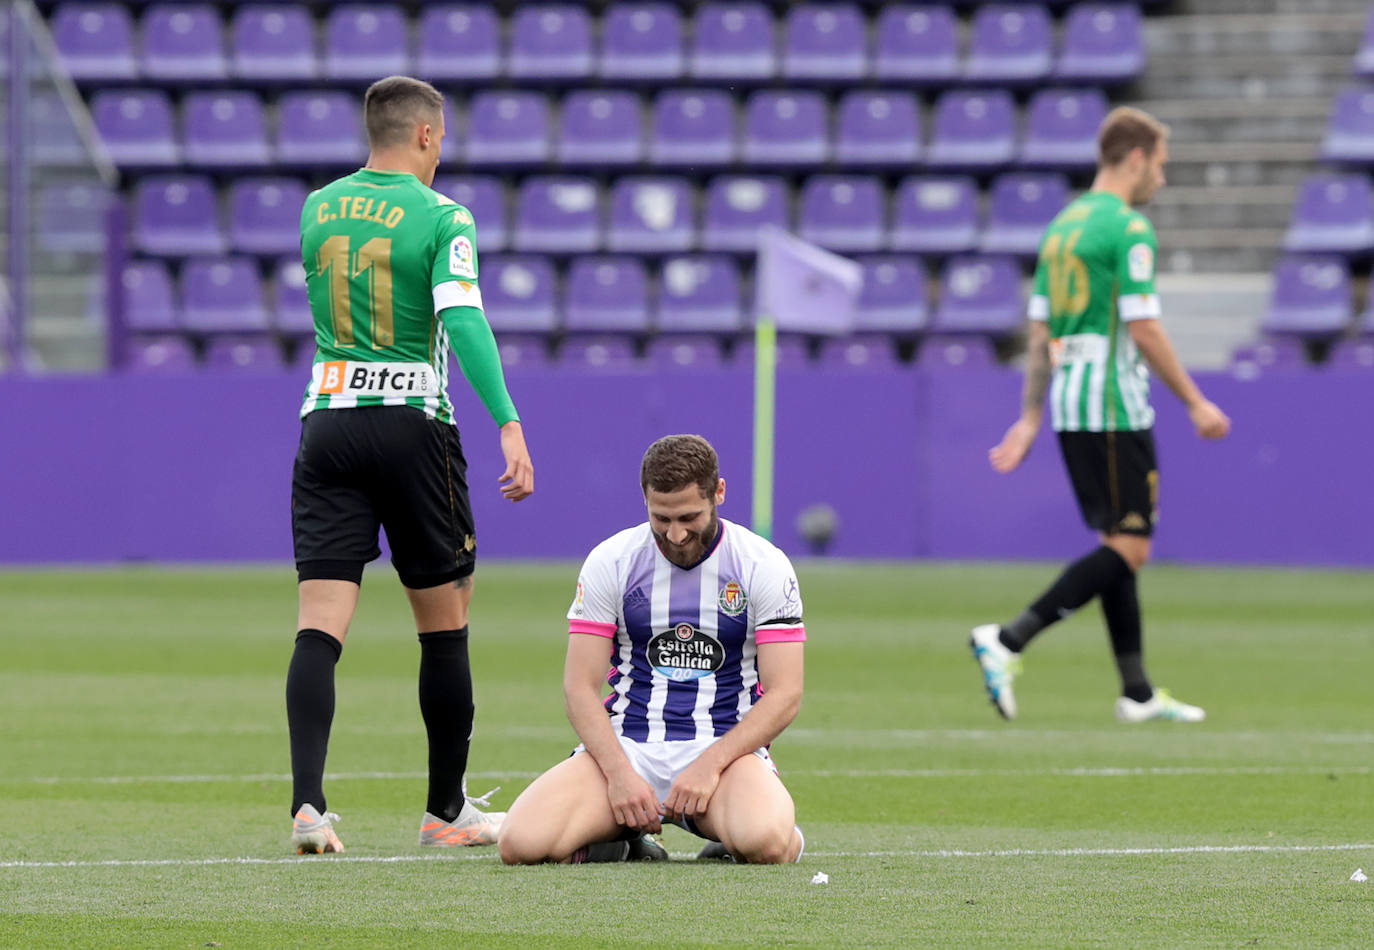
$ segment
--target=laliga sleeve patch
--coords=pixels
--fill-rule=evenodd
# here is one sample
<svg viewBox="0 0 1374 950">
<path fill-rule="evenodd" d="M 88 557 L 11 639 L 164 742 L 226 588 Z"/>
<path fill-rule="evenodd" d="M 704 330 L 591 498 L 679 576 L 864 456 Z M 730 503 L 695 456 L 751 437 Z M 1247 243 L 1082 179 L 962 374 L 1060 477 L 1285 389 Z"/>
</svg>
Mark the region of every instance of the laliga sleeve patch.
<svg viewBox="0 0 1374 950">
<path fill-rule="evenodd" d="M 1148 244 L 1138 243 L 1130 248 L 1128 255 L 1128 273 L 1131 280 L 1138 283 L 1151 280 L 1153 276 L 1154 260 L 1154 251 Z"/>
<path fill-rule="evenodd" d="M 471 241 L 466 236 L 458 236 L 453 239 L 450 245 L 450 271 L 454 276 L 475 279 L 474 253 Z"/>
</svg>

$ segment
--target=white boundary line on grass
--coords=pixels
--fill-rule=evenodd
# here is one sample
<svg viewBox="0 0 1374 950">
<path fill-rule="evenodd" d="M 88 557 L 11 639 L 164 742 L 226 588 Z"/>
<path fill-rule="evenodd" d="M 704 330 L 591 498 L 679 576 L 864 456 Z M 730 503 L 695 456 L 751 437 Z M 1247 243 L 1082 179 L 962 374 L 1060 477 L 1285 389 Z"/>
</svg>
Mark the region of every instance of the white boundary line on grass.
<svg viewBox="0 0 1374 950">
<path fill-rule="evenodd" d="M 1198 766 L 1076 767 L 1031 769 L 941 769 L 783 769 L 783 777 L 836 778 L 933 778 L 1038 777 L 1101 778 L 1140 777 L 1334 775 L 1358 776 L 1374 774 L 1374 766 L 1333 766 Z M 225 782 L 290 782 L 291 776 L 285 773 L 258 773 L 239 775 L 213 775 L 209 774 L 73 777 L 34 777 L 7 780 L 16 784 L 59 785 L 191 784 Z M 325 776 L 330 780 L 424 780 L 426 772 L 377 772 L 331 772 Z M 511 770 L 469 772 L 467 777 L 477 779 L 534 779 L 540 772 Z"/>
<path fill-rule="evenodd" d="M 958 849 L 863 851 L 809 851 L 806 856 L 816 858 L 862 858 L 897 857 L 948 859 L 973 858 L 1059 857 L 1170 856 L 1224 854 L 1374 851 L 1374 843 L 1347 843 L 1322 845 L 1207 845 L 1163 847 L 962 850 Z M 385 864 L 495 859 L 495 852 L 482 852 L 426 856 L 412 855 L 382 856 L 299 856 L 274 858 L 120 859 L 85 861 L 16 861 L 0 862 L 0 869 L 115 868 L 130 867 L 188 867 L 230 865 L 284 865 L 305 864 L 323 867 L 338 863 Z M 696 856 L 690 852 L 673 852 L 673 858 L 691 858 Z"/>
</svg>

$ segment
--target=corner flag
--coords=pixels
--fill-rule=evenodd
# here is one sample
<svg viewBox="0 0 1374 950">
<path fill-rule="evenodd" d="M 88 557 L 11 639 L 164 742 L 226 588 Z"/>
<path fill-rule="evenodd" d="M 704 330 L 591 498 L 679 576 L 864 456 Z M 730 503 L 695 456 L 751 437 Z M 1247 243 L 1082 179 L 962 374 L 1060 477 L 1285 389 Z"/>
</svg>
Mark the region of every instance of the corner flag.
<svg viewBox="0 0 1374 950">
<path fill-rule="evenodd" d="M 752 529 L 763 537 L 771 539 L 773 502 L 777 331 L 843 335 L 852 330 L 863 279 L 861 266 L 794 236 L 771 225 L 760 231 L 756 278 L 754 461 Z"/>
</svg>

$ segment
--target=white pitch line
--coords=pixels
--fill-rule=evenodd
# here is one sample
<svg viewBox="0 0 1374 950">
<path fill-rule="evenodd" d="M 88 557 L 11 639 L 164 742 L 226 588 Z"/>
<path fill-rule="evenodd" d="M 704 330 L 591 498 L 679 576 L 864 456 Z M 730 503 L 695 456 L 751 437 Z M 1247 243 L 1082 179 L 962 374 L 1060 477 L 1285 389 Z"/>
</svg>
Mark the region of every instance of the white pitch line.
<svg viewBox="0 0 1374 950">
<path fill-rule="evenodd" d="M 895 857 L 938 859 L 1043 857 L 1176 856 L 1224 854 L 1374 851 L 1374 843 L 1346 843 L 1322 845 L 1207 845 L 1164 847 L 959 850 L 808 851 L 806 856 L 816 858 L 862 858 Z M 118 859 L 87 861 L 16 861 L 0 862 L 0 869 L 42 869 L 148 867 L 176 867 L 278 865 L 310 865 L 321 867 L 337 864 L 382 864 L 436 862 L 452 860 L 495 860 L 494 852 L 426 856 L 410 855 L 386 856 L 303 856 L 272 858 L 232 857 L 196 859 Z M 680 859 L 695 858 L 695 852 L 673 852 L 672 857 Z"/>
<path fill-rule="evenodd" d="M 1334 766 L 1235 766 L 1076 767 L 1031 769 L 817 769 L 783 769 L 783 777 L 838 778 L 933 778 L 1036 777 L 1101 778 L 1140 777 L 1330 775 L 1374 775 L 1374 766 Z M 46 776 L 7 780 L 17 784 L 56 785 L 192 784 L 226 782 L 290 782 L 291 776 L 285 773 L 257 773 L 238 775 L 213 775 L 209 774 L 73 777 Z M 330 772 L 325 779 L 336 781 L 371 780 L 424 780 L 427 772 Z M 533 779 L 542 773 L 534 771 L 482 771 L 466 773 L 470 779 Z"/>
</svg>

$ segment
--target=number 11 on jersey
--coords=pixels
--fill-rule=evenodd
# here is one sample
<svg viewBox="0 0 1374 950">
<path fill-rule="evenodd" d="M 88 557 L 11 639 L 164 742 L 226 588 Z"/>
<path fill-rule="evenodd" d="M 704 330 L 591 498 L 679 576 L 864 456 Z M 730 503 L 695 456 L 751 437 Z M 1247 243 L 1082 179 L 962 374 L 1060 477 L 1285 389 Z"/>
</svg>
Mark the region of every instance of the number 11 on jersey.
<svg viewBox="0 0 1374 950">
<path fill-rule="evenodd" d="M 371 345 L 375 350 L 394 344 L 393 286 L 391 266 L 392 238 L 374 237 L 363 244 L 353 256 L 349 235 L 334 235 L 323 241 L 317 254 L 316 268 L 319 274 L 327 275 L 332 322 L 336 344 L 350 345 L 355 341 L 351 297 L 352 281 L 361 278 L 366 280 L 369 300 Z"/>
</svg>

